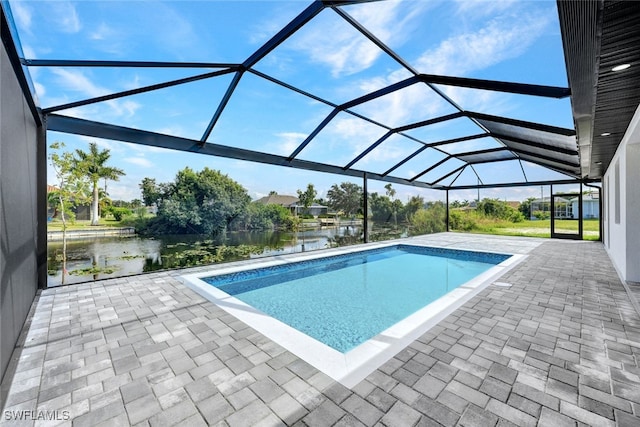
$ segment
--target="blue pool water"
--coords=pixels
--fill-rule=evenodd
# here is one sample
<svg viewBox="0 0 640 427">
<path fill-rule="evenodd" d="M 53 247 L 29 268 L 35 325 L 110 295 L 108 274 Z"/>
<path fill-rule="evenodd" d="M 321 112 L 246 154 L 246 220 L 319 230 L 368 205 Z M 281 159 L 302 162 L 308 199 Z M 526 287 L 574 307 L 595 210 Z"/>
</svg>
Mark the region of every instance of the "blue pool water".
<svg viewBox="0 0 640 427">
<path fill-rule="evenodd" d="M 508 258 L 509 255 L 398 245 L 390 247 L 319 259 L 210 277 L 201 279 L 206 282 L 271 316 L 343 353 L 366 341 L 457 287 Z"/>
</svg>

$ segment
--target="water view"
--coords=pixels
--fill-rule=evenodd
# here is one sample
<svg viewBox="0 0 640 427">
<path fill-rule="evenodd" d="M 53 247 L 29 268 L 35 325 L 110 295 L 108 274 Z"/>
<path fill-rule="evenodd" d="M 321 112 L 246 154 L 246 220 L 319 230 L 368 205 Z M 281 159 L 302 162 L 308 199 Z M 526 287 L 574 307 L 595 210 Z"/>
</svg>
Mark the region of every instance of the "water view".
<svg viewBox="0 0 640 427">
<path fill-rule="evenodd" d="M 67 272 L 63 284 L 69 284 L 130 275 L 164 269 L 178 268 L 290 253 L 301 252 L 303 243 L 306 251 L 312 251 L 362 242 L 362 229 L 358 226 L 342 226 L 340 227 L 325 227 L 297 232 L 265 231 L 243 232 L 228 232 L 224 237 L 214 240 L 202 235 L 166 235 L 154 237 L 100 237 L 89 239 L 68 240 L 67 245 Z M 48 245 L 48 286 L 58 286 L 62 284 L 62 241 L 50 241 Z M 399 237 L 401 233 L 387 233 L 385 237 Z"/>
</svg>

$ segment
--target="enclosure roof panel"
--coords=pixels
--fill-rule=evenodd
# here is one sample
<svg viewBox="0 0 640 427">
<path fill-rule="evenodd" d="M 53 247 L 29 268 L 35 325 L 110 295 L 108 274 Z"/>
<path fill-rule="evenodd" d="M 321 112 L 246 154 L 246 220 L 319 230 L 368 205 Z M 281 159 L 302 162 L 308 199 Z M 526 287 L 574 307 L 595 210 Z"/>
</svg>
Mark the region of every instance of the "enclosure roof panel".
<svg viewBox="0 0 640 427">
<path fill-rule="evenodd" d="M 625 118 L 636 104 L 636 68 L 622 80 L 593 64 L 598 40 L 581 48 L 571 30 L 587 32 L 589 20 L 595 19 L 606 55 L 599 59 L 606 68 L 618 60 L 633 61 L 639 50 L 631 48 L 623 29 L 630 28 L 629 38 L 637 37 L 637 10 L 636 2 L 604 2 L 600 7 L 576 2 L 506 2 L 485 7 L 486 2 L 343 1 L 239 2 L 168 2 L 163 4 L 106 2 L 24 2 L 3 0 L 3 38 L 15 45 L 19 65 L 33 81 L 30 96 L 40 100 L 49 129 L 156 146 L 196 152 L 214 153 L 218 156 L 383 180 L 439 189 L 455 183 L 458 172 L 467 175 L 474 164 L 501 163 L 507 179 L 522 180 L 522 160 L 574 178 L 598 176 L 594 164 L 606 160 L 616 146 L 606 143 L 593 144 L 585 123 L 576 114 L 594 103 L 577 80 L 580 75 L 601 76 L 602 102 L 594 109 L 597 133 L 625 120 L 616 121 L 615 96 L 623 89 L 630 92 L 620 110 Z"/>
</svg>

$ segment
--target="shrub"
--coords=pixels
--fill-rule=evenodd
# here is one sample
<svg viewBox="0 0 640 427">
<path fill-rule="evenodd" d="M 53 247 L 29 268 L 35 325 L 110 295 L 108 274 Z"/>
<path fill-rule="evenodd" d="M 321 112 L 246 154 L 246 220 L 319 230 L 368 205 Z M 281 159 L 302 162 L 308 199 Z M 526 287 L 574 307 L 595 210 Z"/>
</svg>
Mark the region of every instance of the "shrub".
<svg viewBox="0 0 640 427">
<path fill-rule="evenodd" d="M 475 220 L 469 212 L 464 212 L 457 210 L 451 210 L 449 218 L 450 222 L 450 229 L 454 230 L 465 231 L 470 231 L 478 227 L 478 225 Z"/>
<path fill-rule="evenodd" d="M 546 220 L 550 219 L 550 213 L 548 212 L 539 211 L 535 211 L 533 214 L 536 219 L 541 220 Z"/>
<path fill-rule="evenodd" d="M 441 203 L 435 204 L 428 209 L 420 208 L 411 217 L 412 234 L 416 235 L 423 234 L 430 234 L 445 231 L 446 227 L 445 220 L 446 215 L 444 205 Z"/>
<path fill-rule="evenodd" d="M 519 211 L 512 208 L 513 210 L 510 214 L 508 220 L 514 223 L 522 222 L 526 219 L 522 212 Z"/>
<path fill-rule="evenodd" d="M 133 212 L 129 209 L 127 208 L 115 207 L 111 207 L 111 212 L 113 216 L 116 221 L 120 221 L 126 216 L 132 215 Z"/>
</svg>

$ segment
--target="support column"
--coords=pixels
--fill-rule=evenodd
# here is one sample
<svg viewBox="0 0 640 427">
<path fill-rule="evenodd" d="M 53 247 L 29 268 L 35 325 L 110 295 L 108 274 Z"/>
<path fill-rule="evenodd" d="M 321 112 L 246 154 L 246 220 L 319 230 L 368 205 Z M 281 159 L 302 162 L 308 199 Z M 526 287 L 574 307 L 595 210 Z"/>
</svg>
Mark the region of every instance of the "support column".
<svg viewBox="0 0 640 427">
<path fill-rule="evenodd" d="M 47 286 L 47 223 L 47 148 L 46 125 L 46 118 L 43 118 L 43 125 L 38 128 L 37 140 L 36 157 L 37 170 L 36 183 L 37 187 L 36 191 L 37 197 L 36 205 L 37 219 L 36 242 L 37 284 L 39 289 L 45 289 Z"/>
<path fill-rule="evenodd" d="M 364 172 L 363 177 L 363 211 L 364 219 L 363 217 L 364 237 L 364 243 L 368 243 L 369 239 L 368 230 L 368 201 L 367 178 L 367 174 L 368 173 Z"/>
<path fill-rule="evenodd" d="M 550 188 L 550 236 L 553 237 L 555 233 L 555 226 L 554 222 L 555 210 L 555 203 L 553 195 L 553 186 L 551 183 Z"/>
<path fill-rule="evenodd" d="M 578 232 L 580 240 L 584 240 L 583 231 L 583 222 L 584 218 L 583 205 L 583 187 L 582 183 L 580 183 L 579 190 L 578 212 L 579 223 L 578 224 Z"/>
<path fill-rule="evenodd" d="M 446 219 L 445 217 L 446 231 L 448 232 L 450 231 L 450 227 L 449 210 L 449 191 L 447 188 L 446 193 Z"/>
</svg>

